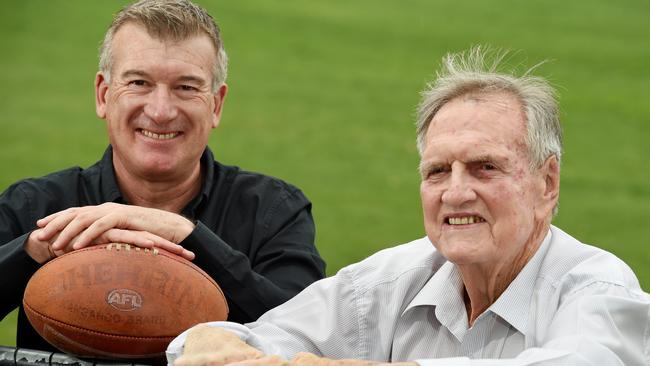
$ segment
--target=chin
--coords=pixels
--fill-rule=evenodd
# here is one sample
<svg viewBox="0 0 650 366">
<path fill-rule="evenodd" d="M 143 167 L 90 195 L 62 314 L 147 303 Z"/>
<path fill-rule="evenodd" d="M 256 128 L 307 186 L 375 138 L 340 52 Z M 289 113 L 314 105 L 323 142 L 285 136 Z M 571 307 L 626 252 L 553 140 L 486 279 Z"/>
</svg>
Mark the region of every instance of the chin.
<svg viewBox="0 0 650 366">
<path fill-rule="evenodd" d="M 143 175 L 151 177 L 164 176 L 171 174 L 177 171 L 177 166 L 169 162 L 165 162 L 158 161 L 154 162 L 147 162 L 141 165 L 141 170 Z"/>
<path fill-rule="evenodd" d="M 477 242 L 473 242 L 469 243 L 464 241 L 447 241 L 442 244 L 437 246 L 439 250 L 446 259 L 455 264 L 460 265 L 475 263 L 477 256 L 481 256 L 480 252 L 481 244 Z"/>
</svg>

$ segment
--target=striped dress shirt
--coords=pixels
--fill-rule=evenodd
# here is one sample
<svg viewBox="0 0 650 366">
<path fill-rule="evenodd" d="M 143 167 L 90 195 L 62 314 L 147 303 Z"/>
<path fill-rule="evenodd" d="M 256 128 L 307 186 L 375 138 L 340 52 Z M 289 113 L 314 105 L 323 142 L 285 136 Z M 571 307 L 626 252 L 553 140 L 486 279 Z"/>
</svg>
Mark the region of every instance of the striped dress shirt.
<svg viewBox="0 0 650 366">
<path fill-rule="evenodd" d="M 288 302 L 268 312 L 255 322 L 246 325 L 224 322 L 212 323 L 233 331 L 250 344 L 268 354 L 276 354 L 288 359 L 301 350 L 334 359 L 351 358 L 384 362 L 415 361 L 422 366 L 555 365 L 650 365 L 649 338 L 650 296 L 641 290 L 637 279 L 629 267 L 612 254 L 579 242 L 556 227 L 551 227 L 540 248 L 500 297 L 469 326 L 463 298 L 463 284 L 457 267 L 441 256 L 427 238 L 381 251 L 360 262 L 341 269 L 335 276 L 316 282 Z M 185 333 L 170 343 L 167 360 L 173 361 L 182 351 Z"/>
</svg>

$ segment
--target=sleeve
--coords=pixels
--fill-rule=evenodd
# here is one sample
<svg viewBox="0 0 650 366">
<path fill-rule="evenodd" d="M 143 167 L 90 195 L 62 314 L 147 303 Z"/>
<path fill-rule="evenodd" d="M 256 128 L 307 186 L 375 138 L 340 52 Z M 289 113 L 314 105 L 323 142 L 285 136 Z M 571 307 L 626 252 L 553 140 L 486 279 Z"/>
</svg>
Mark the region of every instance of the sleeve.
<svg viewBox="0 0 650 366">
<path fill-rule="evenodd" d="M 0 273 L 4 274 L 0 278 L 0 319 L 4 318 L 7 314 L 20 305 L 26 285 L 33 273 L 40 267 L 23 249 L 23 245 L 31 231 L 28 227 L 29 222 L 35 222 L 30 215 L 30 206 L 28 198 L 18 186 L 14 185 L 5 191 L 0 197 Z"/>
<path fill-rule="evenodd" d="M 359 320 L 355 287 L 351 278 L 342 270 L 335 276 L 315 282 L 290 300 L 266 313 L 255 322 L 244 325 L 228 322 L 214 322 L 208 324 L 221 327 L 233 332 L 250 345 L 269 355 L 277 355 L 289 360 L 298 352 L 310 352 L 318 355 L 336 359 L 347 358 L 361 358 L 365 340 L 361 339 L 359 331 L 360 324 Z M 172 341 L 167 350 L 167 359 L 170 364 L 181 355 L 186 336 L 185 332 Z"/>
<path fill-rule="evenodd" d="M 285 302 L 313 282 L 324 277 L 325 265 L 314 245 L 314 225 L 310 210 L 310 202 L 302 195 L 293 194 L 277 199 L 265 214 L 265 221 L 261 223 L 264 233 L 252 253 L 246 254 L 232 247 L 203 223 L 198 222 L 196 229 L 180 244 L 196 253 L 194 262 L 211 276 L 219 284 L 226 296 L 230 310 L 228 320 L 240 323 L 253 321 L 270 309 Z M 231 230 L 241 230 L 239 227 Z"/>
<path fill-rule="evenodd" d="M 650 296 L 640 290 L 632 290 L 619 285 L 599 282 L 590 285 L 570 295 L 560 307 L 549 325 L 545 339 L 538 347 L 528 348 L 513 359 L 471 359 L 467 358 L 416 360 L 419 365 L 424 366 L 452 365 L 457 366 L 495 366 L 499 365 L 524 366 L 534 365 L 539 366 L 596 366 L 601 365 L 640 366 L 649 365 L 648 345 L 650 334 L 649 320 L 650 316 Z"/>
</svg>

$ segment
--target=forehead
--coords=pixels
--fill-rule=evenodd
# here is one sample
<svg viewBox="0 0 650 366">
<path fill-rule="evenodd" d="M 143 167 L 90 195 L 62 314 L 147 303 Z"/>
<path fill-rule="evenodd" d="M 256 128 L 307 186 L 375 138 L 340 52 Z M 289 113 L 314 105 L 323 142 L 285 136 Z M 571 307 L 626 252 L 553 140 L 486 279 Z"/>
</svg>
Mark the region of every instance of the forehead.
<svg viewBox="0 0 650 366">
<path fill-rule="evenodd" d="M 513 153 L 523 157 L 526 150 L 526 135 L 525 116 L 521 103 L 518 98 L 509 93 L 501 92 L 493 93 L 467 94 L 456 97 L 444 104 L 432 119 L 425 137 L 426 142 L 424 156 L 428 157 L 437 156 L 444 158 L 448 155 L 483 155 Z"/>
<path fill-rule="evenodd" d="M 132 22 L 122 25 L 115 33 L 112 40 L 112 61 L 114 69 L 125 68 L 149 68 L 158 66 L 163 67 L 183 66 L 193 68 L 200 72 L 210 73 L 216 61 L 216 50 L 210 38 L 204 34 L 199 34 L 180 41 L 155 38 L 149 34 L 144 26 Z"/>
</svg>

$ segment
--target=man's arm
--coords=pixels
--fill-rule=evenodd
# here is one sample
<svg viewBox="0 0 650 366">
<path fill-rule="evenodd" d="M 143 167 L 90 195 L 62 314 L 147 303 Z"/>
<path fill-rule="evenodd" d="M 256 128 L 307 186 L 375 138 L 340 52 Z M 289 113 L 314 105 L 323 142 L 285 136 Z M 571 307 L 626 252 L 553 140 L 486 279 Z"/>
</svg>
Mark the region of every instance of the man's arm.
<svg viewBox="0 0 650 366">
<path fill-rule="evenodd" d="M 23 244 L 27 239 L 29 232 L 14 239 L 4 243 L 0 247 L 0 269 L 2 273 L 0 277 L 0 308 L 0 319 L 1 319 L 21 304 L 23 293 L 27 283 L 33 274 L 40 266 L 23 249 Z M 0 236 L 3 240 L 6 236 L 5 226 L 0 223 Z"/>
<path fill-rule="evenodd" d="M 227 243 L 207 226 L 199 222 L 195 224 L 180 215 L 161 210 L 121 204 L 107 203 L 95 206 L 77 207 L 58 212 L 38 221 L 42 231 L 37 238 L 41 240 L 51 240 L 53 249 L 57 251 L 67 251 L 109 241 L 124 242 L 140 246 L 154 245 L 191 259 L 197 256 L 194 262 L 211 276 L 220 286 L 226 295 L 230 309 L 229 319 L 238 322 L 251 322 L 268 310 L 286 301 L 308 285 L 324 276 L 324 263 L 314 248 L 314 225 L 309 209 L 309 202 L 301 194 L 284 196 L 268 215 L 270 222 L 257 224 L 260 232 L 264 230 L 264 237 L 258 239 L 259 245 L 253 253 L 244 253 Z M 138 240 L 145 238 L 151 242 L 144 244 Z M 228 228 L 234 231 L 238 228 Z"/>
<path fill-rule="evenodd" d="M 255 322 L 246 325 L 230 322 L 219 322 L 209 323 L 209 327 L 219 327 L 235 334 L 249 346 L 258 349 L 266 356 L 278 356 L 284 359 L 290 359 L 299 353 L 306 352 L 333 358 L 358 358 L 363 356 L 358 352 L 363 352 L 365 340 L 359 336 L 358 302 L 355 296 L 355 288 L 353 279 L 345 274 L 343 270 L 336 275 L 316 282 L 285 303 L 267 312 Z M 171 342 L 167 350 L 167 360 L 171 363 L 183 354 L 186 338 L 191 331 L 186 331 Z M 213 342 L 218 345 L 220 332 L 216 332 Z M 209 345 L 203 348 L 209 350 Z M 373 340 L 378 343 L 382 340 Z"/>
<path fill-rule="evenodd" d="M 40 266 L 24 249 L 24 244 L 35 224 L 32 213 L 34 209 L 24 191 L 17 185 L 13 185 L 0 195 L 0 271 L 2 275 L 0 279 L 0 319 L 19 306 L 21 302 L 24 289 L 31 276 Z"/>
<path fill-rule="evenodd" d="M 631 289 L 610 283 L 597 283 L 588 286 L 564 298 L 550 324 L 541 324 L 538 333 L 544 333 L 543 337 L 526 349 L 513 358 L 503 359 L 472 359 L 464 356 L 441 358 L 426 353 L 414 361 L 423 366 L 496 366 L 587 365 L 591 366 L 608 365 L 643 366 L 648 365 L 650 328 L 650 296 L 637 289 Z M 364 355 L 360 350 L 365 342 L 356 331 L 359 326 L 353 293 L 353 285 L 351 278 L 343 278 L 340 273 L 335 276 L 316 283 L 286 303 L 272 310 L 255 322 L 245 326 L 221 322 L 214 325 L 236 332 L 243 341 L 267 354 L 289 359 L 306 350 L 320 357 L 336 359 L 355 358 L 372 358 L 385 362 L 391 359 L 389 354 Z M 183 335 L 172 342 L 168 351 L 168 358 L 171 362 L 174 356 L 182 353 Z M 371 339 L 381 349 L 390 348 L 390 344 L 383 344 L 381 339 Z M 536 337 L 540 334 L 531 334 L 527 337 Z M 373 303 L 382 299 L 371 299 Z M 389 323 L 394 319 L 383 319 Z"/>
<path fill-rule="evenodd" d="M 51 247 L 54 252 L 66 252 L 94 245 L 112 242 L 119 242 L 131 244 L 143 247 L 151 247 L 156 246 L 191 260 L 195 255 L 182 247 L 179 243 L 193 231 L 194 225 L 187 219 L 177 214 L 162 210 L 114 203 L 104 203 L 96 206 L 75 207 L 54 213 L 37 221 L 40 230 L 34 235 L 34 239 L 43 242 L 51 242 Z"/>
<path fill-rule="evenodd" d="M 232 228 L 231 235 L 222 237 L 211 230 L 208 223 L 198 222 L 196 228 L 181 244 L 196 253 L 195 263 L 217 281 L 226 295 L 230 309 L 229 320 L 240 323 L 251 322 L 270 309 L 287 301 L 310 284 L 324 277 L 325 266 L 314 246 L 314 225 L 310 210 L 309 201 L 301 194 L 285 195 L 282 199 L 280 193 L 274 198 L 278 203 L 259 215 L 269 219 L 256 221 L 252 227 L 254 232 L 246 232 L 245 244 L 251 247 L 239 247 L 240 243 L 228 243 L 224 237 L 232 238 L 232 233 L 243 228 Z"/>
<path fill-rule="evenodd" d="M 218 327 L 214 327 L 203 324 L 193 328 L 188 332 L 183 355 L 173 362 L 173 366 L 205 366 L 209 365 L 216 366 L 225 365 L 248 366 L 254 366 L 258 365 L 271 366 L 275 365 L 280 366 L 382 366 L 388 364 L 362 360 L 347 359 L 337 360 L 317 356 L 311 353 L 303 352 L 297 354 L 289 361 L 277 356 L 266 356 L 260 351 L 244 342 L 237 334 Z M 418 366 L 414 363 L 407 362 L 405 363 L 392 363 L 396 366 Z"/>
</svg>

